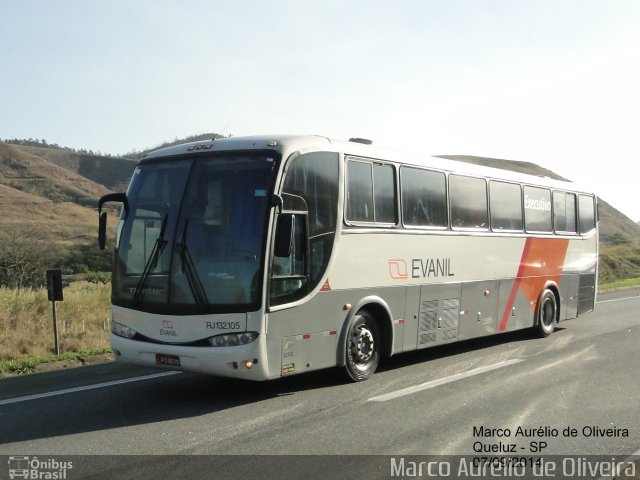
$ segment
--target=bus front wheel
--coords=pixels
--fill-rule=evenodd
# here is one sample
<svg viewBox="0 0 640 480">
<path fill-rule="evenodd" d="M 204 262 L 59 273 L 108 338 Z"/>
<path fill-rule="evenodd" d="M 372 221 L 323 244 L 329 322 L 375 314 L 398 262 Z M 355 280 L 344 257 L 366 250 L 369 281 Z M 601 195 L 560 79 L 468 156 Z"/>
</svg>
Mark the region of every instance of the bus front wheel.
<svg viewBox="0 0 640 480">
<path fill-rule="evenodd" d="M 348 378 L 353 381 L 363 381 L 370 377 L 375 371 L 379 362 L 380 352 L 380 336 L 378 327 L 374 318 L 367 311 L 360 311 L 352 318 L 347 333 L 345 355 L 345 368 Z"/>
<path fill-rule="evenodd" d="M 537 315 L 537 324 L 535 328 L 538 336 L 543 337 L 549 336 L 554 330 L 557 317 L 558 308 L 556 296 L 551 290 L 545 289 L 542 293 L 538 304 Z"/>
</svg>

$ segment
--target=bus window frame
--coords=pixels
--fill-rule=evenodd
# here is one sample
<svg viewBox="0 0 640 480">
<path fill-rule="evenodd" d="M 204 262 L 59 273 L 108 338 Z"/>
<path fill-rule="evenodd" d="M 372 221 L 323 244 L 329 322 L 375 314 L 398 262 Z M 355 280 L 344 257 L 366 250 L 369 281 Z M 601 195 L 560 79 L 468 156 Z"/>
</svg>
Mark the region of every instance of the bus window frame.
<svg viewBox="0 0 640 480">
<path fill-rule="evenodd" d="M 524 206 L 524 197 L 523 186 L 521 183 L 493 178 L 488 178 L 488 192 L 489 199 L 488 203 L 489 219 L 490 231 L 494 233 L 515 234 L 521 234 L 526 233 L 525 229 Z M 519 187 L 520 195 L 520 218 L 522 227 L 519 229 L 498 229 L 493 227 L 493 219 L 491 205 L 491 183 L 499 183 L 513 185 Z"/>
<path fill-rule="evenodd" d="M 450 207 L 448 181 L 447 176 L 447 172 L 440 170 L 430 168 L 426 168 L 409 164 L 401 164 L 398 169 L 398 200 L 400 215 L 400 224 L 404 229 L 415 230 L 440 231 L 448 231 L 451 225 Z M 402 169 L 410 169 L 430 172 L 442 174 L 444 178 L 444 189 L 445 212 L 447 217 L 446 224 L 442 226 L 426 225 L 414 225 L 405 223 L 404 212 L 404 202 L 402 184 Z"/>
<path fill-rule="evenodd" d="M 576 193 L 576 228 L 578 233 L 581 237 L 591 235 L 598 227 L 598 210 L 597 197 L 592 194 L 580 193 Z M 587 197 L 591 199 L 593 212 L 593 226 L 588 230 L 583 232 L 581 228 L 580 221 L 580 209 L 579 205 L 580 197 Z"/>
<path fill-rule="evenodd" d="M 387 229 L 391 228 L 394 229 L 401 225 L 401 213 L 399 205 L 400 192 L 399 191 L 398 163 L 346 154 L 344 156 L 344 187 L 343 196 L 344 194 L 343 216 L 342 214 L 344 224 L 349 227 L 361 227 Z M 349 194 L 349 168 L 348 164 L 352 161 L 371 165 L 371 178 L 373 206 L 374 211 L 373 214 L 374 221 L 370 222 L 353 220 L 350 220 L 347 215 Z M 383 222 L 375 222 L 375 185 L 373 169 L 374 165 L 388 166 L 392 168 L 393 177 L 394 199 L 394 208 L 396 219 L 395 223 Z"/>
<path fill-rule="evenodd" d="M 483 177 L 475 175 L 462 174 L 454 172 L 447 172 L 447 196 L 448 204 L 449 224 L 452 231 L 459 232 L 466 232 L 470 233 L 475 232 L 479 232 L 483 233 L 487 232 L 491 232 L 490 225 L 490 204 L 488 183 L 489 179 L 488 177 Z M 452 211 L 450 180 L 452 176 L 467 178 L 478 179 L 483 181 L 485 185 L 486 219 L 487 223 L 486 227 L 463 227 L 455 226 Z"/>
<path fill-rule="evenodd" d="M 552 212 L 553 228 L 554 234 L 564 236 L 575 236 L 579 234 L 578 201 L 578 193 L 570 191 L 552 189 Z M 574 199 L 574 213 L 575 231 L 565 230 L 560 230 L 556 228 L 555 197 L 556 193 L 565 195 L 565 213 L 566 211 L 566 195 L 573 195 Z M 565 219 L 565 225 L 566 223 L 566 217 Z"/>
<path fill-rule="evenodd" d="M 535 185 L 527 183 L 522 184 L 522 198 L 523 220 L 524 232 L 528 234 L 551 236 L 555 235 L 554 224 L 553 198 L 552 194 L 553 188 L 545 186 Z M 525 189 L 526 187 L 549 191 L 548 192 L 551 206 L 551 210 L 549 211 L 551 222 L 550 229 L 549 231 L 539 230 L 531 230 L 527 228 L 527 223 L 525 203 Z"/>
</svg>

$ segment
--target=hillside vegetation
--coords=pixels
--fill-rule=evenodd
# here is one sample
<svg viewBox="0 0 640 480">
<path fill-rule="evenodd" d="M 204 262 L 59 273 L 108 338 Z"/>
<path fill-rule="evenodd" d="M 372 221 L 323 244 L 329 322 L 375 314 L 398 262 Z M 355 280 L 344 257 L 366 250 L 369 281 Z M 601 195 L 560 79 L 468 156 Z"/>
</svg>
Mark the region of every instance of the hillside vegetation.
<svg viewBox="0 0 640 480">
<path fill-rule="evenodd" d="M 602 283 L 610 283 L 621 279 L 636 278 L 640 277 L 640 241 L 630 243 L 608 244 L 602 244 L 600 253 L 599 264 L 599 281 Z"/>
<path fill-rule="evenodd" d="M 123 189 L 133 170 L 134 162 L 52 148 L 12 145 L 0 142 L 0 227 L 3 231 L 28 230 L 29 234 L 59 246 L 77 245 L 95 237 L 97 220 L 96 207 L 98 198 L 114 189 Z"/>
</svg>

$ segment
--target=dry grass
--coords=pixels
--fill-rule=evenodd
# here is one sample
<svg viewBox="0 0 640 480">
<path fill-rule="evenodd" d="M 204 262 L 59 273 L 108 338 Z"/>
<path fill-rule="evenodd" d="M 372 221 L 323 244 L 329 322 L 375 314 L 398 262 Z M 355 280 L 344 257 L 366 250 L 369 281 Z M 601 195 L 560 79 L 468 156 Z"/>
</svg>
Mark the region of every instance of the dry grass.
<svg viewBox="0 0 640 480">
<path fill-rule="evenodd" d="M 0 360 L 6 360 L 26 355 L 45 355 L 53 352 L 54 346 L 51 302 L 47 300 L 47 290 L 16 290 L 0 288 Z M 108 346 L 110 305 L 111 285 L 96 285 L 85 282 L 77 282 L 64 289 L 64 302 L 57 302 L 58 332 L 61 352 L 77 352 L 82 350 L 97 349 Z"/>
</svg>

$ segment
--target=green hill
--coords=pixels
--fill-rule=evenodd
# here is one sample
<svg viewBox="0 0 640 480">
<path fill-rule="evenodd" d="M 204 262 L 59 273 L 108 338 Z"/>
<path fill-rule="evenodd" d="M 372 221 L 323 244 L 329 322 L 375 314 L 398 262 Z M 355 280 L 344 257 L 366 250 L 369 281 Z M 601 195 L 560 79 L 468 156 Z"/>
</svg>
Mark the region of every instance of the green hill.
<svg viewBox="0 0 640 480">
<path fill-rule="evenodd" d="M 97 217 L 96 211 L 97 199 L 108 192 L 125 188 L 135 166 L 135 162 L 48 147 L 21 146 L 0 142 L 0 225 L 4 230 L 27 229 L 35 235 L 55 244 L 72 244 L 86 241 L 95 236 Z"/>
</svg>

